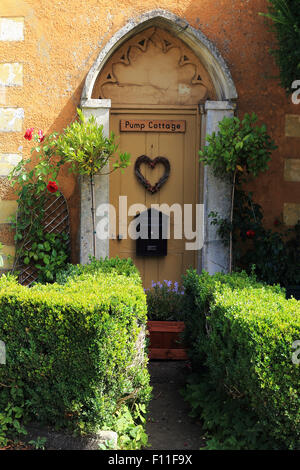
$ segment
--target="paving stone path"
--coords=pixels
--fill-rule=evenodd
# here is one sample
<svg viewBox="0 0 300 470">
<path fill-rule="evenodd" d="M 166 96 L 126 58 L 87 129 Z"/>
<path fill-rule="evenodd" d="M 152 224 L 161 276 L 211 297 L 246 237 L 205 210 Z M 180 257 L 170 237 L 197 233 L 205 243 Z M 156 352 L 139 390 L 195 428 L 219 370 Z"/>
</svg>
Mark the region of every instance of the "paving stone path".
<svg viewBox="0 0 300 470">
<path fill-rule="evenodd" d="M 151 361 L 149 364 L 149 370 L 151 377 L 151 384 L 153 388 L 153 397 L 150 406 L 149 416 L 147 424 L 147 430 L 150 445 L 149 450 L 197 450 L 204 446 L 204 438 L 200 423 L 189 417 L 189 406 L 183 399 L 179 391 L 184 387 L 186 374 L 187 370 L 184 361 Z"/>
</svg>

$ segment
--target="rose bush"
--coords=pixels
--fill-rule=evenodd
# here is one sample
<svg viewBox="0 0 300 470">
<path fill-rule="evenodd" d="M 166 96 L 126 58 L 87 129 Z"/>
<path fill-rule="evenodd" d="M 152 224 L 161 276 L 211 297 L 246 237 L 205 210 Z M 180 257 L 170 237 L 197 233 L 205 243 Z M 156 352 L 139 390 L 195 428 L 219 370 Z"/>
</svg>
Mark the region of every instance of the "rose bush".
<svg viewBox="0 0 300 470">
<path fill-rule="evenodd" d="M 25 133 L 24 137 L 25 139 L 30 141 L 32 140 L 34 128 L 28 128 Z"/>
<path fill-rule="evenodd" d="M 57 134 L 55 133 L 46 136 L 42 130 L 35 132 L 33 127 L 27 129 L 24 136 L 25 140 L 34 141 L 34 145 L 31 150 L 32 155 L 31 159 L 22 159 L 14 169 L 9 176 L 10 181 L 15 190 L 18 197 L 18 211 L 16 216 L 11 218 L 12 227 L 15 231 L 15 240 L 17 245 L 13 271 L 17 270 L 20 265 L 32 265 L 37 271 L 39 281 L 54 281 L 58 269 L 63 267 L 69 260 L 69 252 L 66 241 L 67 233 L 49 235 L 43 228 L 44 208 L 49 192 L 57 197 L 61 194 L 56 182 L 60 168 L 63 164 L 62 160 L 56 158 L 56 144 Z"/>
<path fill-rule="evenodd" d="M 49 181 L 49 183 L 47 185 L 47 189 L 50 193 L 54 193 L 58 191 L 58 186 L 56 182 L 54 181 Z"/>
</svg>

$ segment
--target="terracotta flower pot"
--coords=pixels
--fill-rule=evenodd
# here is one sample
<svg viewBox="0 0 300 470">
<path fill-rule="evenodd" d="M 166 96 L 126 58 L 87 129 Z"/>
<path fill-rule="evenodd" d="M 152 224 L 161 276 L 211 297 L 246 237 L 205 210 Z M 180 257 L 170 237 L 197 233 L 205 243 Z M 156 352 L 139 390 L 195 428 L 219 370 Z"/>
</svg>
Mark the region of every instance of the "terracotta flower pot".
<svg viewBox="0 0 300 470">
<path fill-rule="evenodd" d="M 185 348 L 181 341 L 181 334 L 184 330 L 185 326 L 183 321 L 147 321 L 147 328 L 150 336 L 149 353 L 149 359 L 155 359 L 186 360 L 187 356 Z"/>
</svg>

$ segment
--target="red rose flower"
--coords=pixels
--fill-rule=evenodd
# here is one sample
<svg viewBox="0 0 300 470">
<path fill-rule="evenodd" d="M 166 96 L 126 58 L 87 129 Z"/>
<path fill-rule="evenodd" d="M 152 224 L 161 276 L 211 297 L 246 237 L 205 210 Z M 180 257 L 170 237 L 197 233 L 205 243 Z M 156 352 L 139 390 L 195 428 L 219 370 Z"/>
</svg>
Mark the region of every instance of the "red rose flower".
<svg viewBox="0 0 300 470">
<path fill-rule="evenodd" d="M 39 138 L 39 142 L 43 142 L 43 141 L 45 137 L 45 135 L 44 135 L 42 130 L 39 130 L 38 133 Z"/>
<path fill-rule="evenodd" d="M 28 128 L 25 133 L 24 138 L 30 141 L 32 138 L 33 133 L 34 129 L 35 128 Z"/>
<path fill-rule="evenodd" d="M 274 222 L 274 226 L 276 226 L 280 225 L 280 221 L 277 219 L 275 219 Z"/>
<path fill-rule="evenodd" d="M 48 191 L 51 193 L 56 193 L 54 192 L 58 191 L 58 186 L 56 182 L 54 181 L 49 181 L 48 185 L 47 186 Z"/>
<path fill-rule="evenodd" d="M 247 238 L 252 239 L 253 239 L 255 235 L 255 231 L 253 230 L 248 230 L 246 233 Z"/>
</svg>

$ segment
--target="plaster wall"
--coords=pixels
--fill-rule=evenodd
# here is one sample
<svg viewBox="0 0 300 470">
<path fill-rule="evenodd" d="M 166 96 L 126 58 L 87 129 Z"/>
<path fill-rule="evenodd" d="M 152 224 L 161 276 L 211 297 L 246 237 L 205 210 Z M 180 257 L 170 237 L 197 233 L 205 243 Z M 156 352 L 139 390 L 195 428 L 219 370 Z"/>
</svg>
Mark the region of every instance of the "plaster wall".
<svg viewBox="0 0 300 470">
<path fill-rule="evenodd" d="M 298 177 L 291 176 L 289 168 L 298 168 L 296 161 L 300 160 L 300 105 L 294 105 L 277 83 L 278 71 L 273 59 L 267 51 L 275 45 L 274 36 L 268 31 L 264 20 L 258 13 L 267 9 L 267 0 L 162 0 L 158 2 L 154 0 L 121 0 L 116 3 L 106 0 L 64 0 L 53 2 L 46 0 L 1 0 L 0 13 L 0 141 L 1 180 L 0 195 L 2 205 L 16 198 L 4 179 L 9 165 L 22 156 L 29 156 L 31 144 L 22 138 L 27 127 L 34 127 L 45 132 L 60 131 L 75 118 L 86 77 L 100 52 L 111 38 L 132 19 L 157 8 L 165 9 L 183 19 L 182 24 L 178 24 L 178 29 L 185 27 L 185 20 L 194 28 L 205 35 L 218 49 L 227 63 L 238 93 L 237 114 L 242 117 L 245 112 L 256 112 L 261 122 L 265 122 L 279 148 L 273 154 L 270 170 L 249 186 L 255 193 L 255 198 L 264 208 L 267 224 L 272 226 L 274 219 L 281 216 L 286 223 L 293 221 L 300 210 L 300 186 Z M 67 168 L 60 173 L 59 184 L 69 203 L 71 224 L 73 261 L 79 261 L 79 241 L 78 234 L 80 203 L 79 185 L 76 179 L 69 174 Z M 9 251 L 13 250 L 11 243 L 2 237 L 7 229 L 5 222 L 0 223 L 0 239 L 6 243 Z M 13 154 L 15 159 L 5 157 Z"/>
</svg>

